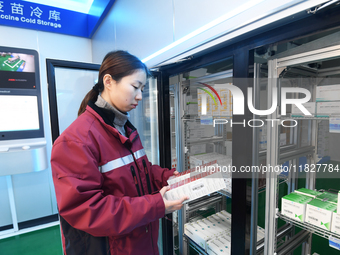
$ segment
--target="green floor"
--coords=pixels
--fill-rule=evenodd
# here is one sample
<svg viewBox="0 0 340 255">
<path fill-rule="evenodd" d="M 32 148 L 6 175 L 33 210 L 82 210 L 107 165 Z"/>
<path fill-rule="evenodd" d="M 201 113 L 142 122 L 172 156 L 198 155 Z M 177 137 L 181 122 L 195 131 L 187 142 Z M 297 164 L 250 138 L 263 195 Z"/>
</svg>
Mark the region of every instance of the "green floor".
<svg viewBox="0 0 340 255">
<path fill-rule="evenodd" d="M 63 255 L 60 234 L 60 230 L 59 226 L 52 227 L 12 237 L 0 240 L 0 255 Z"/>
</svg>

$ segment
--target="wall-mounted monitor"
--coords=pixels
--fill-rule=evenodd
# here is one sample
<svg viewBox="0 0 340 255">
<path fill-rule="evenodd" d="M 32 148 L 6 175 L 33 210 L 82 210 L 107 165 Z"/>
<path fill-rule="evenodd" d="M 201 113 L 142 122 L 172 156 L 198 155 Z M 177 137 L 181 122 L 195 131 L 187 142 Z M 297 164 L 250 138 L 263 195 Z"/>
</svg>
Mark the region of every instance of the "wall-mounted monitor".
<svg viewBox="0 0 340 255">
<path fill-rule="evenodd" d="M 37 51 L 33 50 L 4 47 L 0 47 L 0 141 L 6 140 L 34 138 L 44 137 L 42 110 L 40 82 L 39 77 L 39 60 Z"/>
</svg>

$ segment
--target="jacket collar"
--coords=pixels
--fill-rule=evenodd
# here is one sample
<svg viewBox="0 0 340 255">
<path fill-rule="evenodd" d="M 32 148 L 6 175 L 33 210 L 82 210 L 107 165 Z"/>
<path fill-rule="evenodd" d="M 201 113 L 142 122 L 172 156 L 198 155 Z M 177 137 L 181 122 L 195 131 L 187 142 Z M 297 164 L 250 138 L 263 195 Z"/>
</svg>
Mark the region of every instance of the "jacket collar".
<svg viewBox="0 0 340 255">
<path fill-rule="evenodd" d="M 113 124 L 115 116 L 114 112 L 111 111 L 107 109 L 101 108 L 95 105 L 95 103 L 89 100 L 86 110 L 96 116 L 98 120 L 104 124 L 105 125 L 111 126 L 107 128 L 114 136 L 120 140 L 122 144 L 123 144 L 129 148 L 131 148 L 132 144 L 138 137 L 138 133 L 136 129 L 128 119 L 124 127 L 126 131 L 127 137 L 119 133 L 117 129 L 115 128 Z"/>
</svg>

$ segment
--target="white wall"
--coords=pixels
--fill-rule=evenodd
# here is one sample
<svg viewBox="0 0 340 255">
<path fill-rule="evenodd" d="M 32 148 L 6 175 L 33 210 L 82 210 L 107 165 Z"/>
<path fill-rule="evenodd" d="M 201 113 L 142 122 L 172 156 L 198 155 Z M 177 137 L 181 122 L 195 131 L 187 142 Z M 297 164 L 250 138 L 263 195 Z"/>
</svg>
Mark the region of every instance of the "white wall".
<svg viewBox="0 0 340 255">
<path fill-rule="evenodd" d="M 50 162 L 50 158 L 52 143 L 49 111 L 48 92 L 46 65 L 46 58 L 75 61 L 80 62 L 92 62 L 91 41 L 90 39 L 25 29 L 4 26 L 0 26 L 1 34 L 6 36 L 0 36 L 0 45 L 9 47 L 22 48 L 37 50 L 39 54 L 40 76 L 42 95 L 43 112 L 45 136 L 47 143 L 47 148 L 48 162 Z M 51 215 L 57 213 L 57 209 L 51 173 L 50 165 L 45 171 L 16 175 L 12 176 L 15 202 L 17 212 L 18 222 L 25 221 Z M 11 224 L 12 223 L 9 205 L 6 180 L 5 177 L 0 177 L 0 227 Z"/>
<path fill-rule="evenodd" d="M 154 0 L 146 0 L 142 1 L 130 0 L 116 1 L 112 8 L 98 29 L 93 38 L 93 53 L 94 61 L 99 63 L 107 52 L 111 50 L 122 49 L 127 50 L 131 53 L 142 59 L 152 54 L 188 34 L 214 20 L 228 13 L 237 12 L 238 8 L 246 3 L 254 3 L 254 0 L 241 0 L 237 1 L 217 0 L 205 1 L 207 0 L 164 0 L 160 1 Z M 312 0 L 308 1 L 298 0 L 284 0 L 280 1 L 264 0 L 255 6 L 238 14 L 179 45 L 145 63 L 150 67 L 154 66 L 177 55 L 181 54 L 210 40 L 214 39 L 213 43 L 207 44 L 207 46 L 220 43 L 257 28 L 317 5 L 327 1 L 323 0 Z M 227 35 L 218 39 L 217 36 Z M 190 51 L 188 55 L 193 54 Z"/>
<path fill-rule="evenodd" d="M 93 43 L 93 62 L 100 63 L 107 52 L 114 50 L 127 50 L 131 53 L 141 58 L 153 53 L 157 49 L 164 47 L 173 41 L 173 23 L 172 0 L 164 0 L 160 1 L 154 0 L 145 0 L 141 1 L 131 0 L 126 0 L 122 1 L 116 1 L 95 34 L 92 39 Z"/>
</svg>

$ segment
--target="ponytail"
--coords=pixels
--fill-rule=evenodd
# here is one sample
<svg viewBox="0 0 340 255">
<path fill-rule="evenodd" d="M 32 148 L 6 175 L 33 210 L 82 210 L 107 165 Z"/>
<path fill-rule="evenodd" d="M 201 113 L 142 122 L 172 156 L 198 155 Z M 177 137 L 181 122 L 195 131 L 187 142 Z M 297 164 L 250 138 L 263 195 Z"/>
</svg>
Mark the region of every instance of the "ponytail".
<svg viewBox="0 0 340 255">
<path fill-rule="evenodd" d="M 100 85 L 102 84 L 96 83 L 93 87 L 86 95 L 82 101 L 80 107 L 78 111 L 78 116 L 79 116 L 84 112 L 85 112 L 86 107 L 89 101 L 97 102 L 96 101 L 100 92 L 101 91 L 103 90 L 103 86 Z"/>
</svg>

